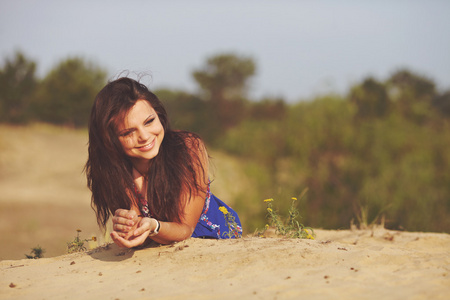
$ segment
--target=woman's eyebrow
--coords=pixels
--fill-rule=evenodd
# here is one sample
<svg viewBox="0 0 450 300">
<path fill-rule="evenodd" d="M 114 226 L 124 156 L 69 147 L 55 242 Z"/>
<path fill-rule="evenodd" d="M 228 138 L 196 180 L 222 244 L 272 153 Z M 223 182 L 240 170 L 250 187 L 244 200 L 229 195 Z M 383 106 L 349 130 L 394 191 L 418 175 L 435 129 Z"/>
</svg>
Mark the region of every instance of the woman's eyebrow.
<svg viewBox="0 0 450 300">
<path fill-rule="evenodd" d="M 119 135 L 121 133 L 125 133 L 123 132 L 129 131 L 133 129 L 133 127 L 127 127 L 123 126 L 125 127 L 120 130 L 118 130 Z"/>
</svg>

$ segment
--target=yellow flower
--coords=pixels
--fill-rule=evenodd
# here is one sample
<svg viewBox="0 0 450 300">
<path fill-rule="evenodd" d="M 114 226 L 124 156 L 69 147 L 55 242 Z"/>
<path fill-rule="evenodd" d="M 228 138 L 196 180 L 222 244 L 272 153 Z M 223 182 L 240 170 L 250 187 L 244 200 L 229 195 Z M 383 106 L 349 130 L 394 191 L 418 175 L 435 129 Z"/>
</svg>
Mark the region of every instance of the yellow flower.
<svg viewBox="0 0 450 300">
<path fill-rule="evenodd" d="M 306 238 L 308 239 L 315 240 L 315 238 L 311 235 L 307 229 L 305 229 L 303 230 L 307 233 Z"/>
<path fill-rule="evenodd" d="M 290 198 L 294 201 L 297 201 L 297 198 L 295 197 Z"/>
<path fill-rule="evenodd" d="M 266 231 L 268 228 L 269 230 L 269 225 L 267 223 L 265 226 Z"/>
<path fill-rule="evenodd" d="M 274 200 L 271 198 L 269 199 L 265 199 L 264 202 L 271 202 Z"/>
<path fill-rule="evenodd" d="M 271 208 L 267 208 L 267 210 L 269 213 L 273 211 Z"/>
<path fill-rule="evenodd" d="M 222 206 L 220 207 L 219 208 L 219 209 L 224 215 L 228 214 L 228 211 L 226 207 Z"/>
</svg>

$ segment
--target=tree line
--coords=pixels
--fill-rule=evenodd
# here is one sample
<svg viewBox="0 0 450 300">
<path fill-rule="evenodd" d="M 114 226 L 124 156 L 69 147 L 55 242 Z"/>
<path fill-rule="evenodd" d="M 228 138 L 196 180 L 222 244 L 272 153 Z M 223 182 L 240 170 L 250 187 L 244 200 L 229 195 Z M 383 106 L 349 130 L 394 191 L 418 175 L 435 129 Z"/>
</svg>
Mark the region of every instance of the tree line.
<svg viewBox="0 0 450 300">
<path fill-rule="evenodd" d="M 38 78 L 36 74 L 37 63 L 29 59 L 22 52 L 16 52 L 12 58 L 6 58 L 0 71 L 0 118 L 3 123 L 24 124 L 34 121 L 48 122 L 53 124 L 80 127 L 86 126 L 95 95 L 106 82 L 106 71 L 95 64 L 78 57 L 70 58 L 62 61 L 43 78 Z"/>
<path fill-rule="evenodd" d="M 193 131 L 200 134 L 212 148 L 226 151 L 241 161 L 241 166 L 252 184 L 234 202 L 248 228 L 262 227 L 265 213 L 261 200 L 267 198 L 279 198 L 280 212 L 290 204 L 290 197 L 297 197 L 304 188 L 308 188 L 307 197 L 299 202 L 303 223 L 313 227 L 346 228 L 353 219 L 363 223 L 375 221 L 384 215 L 386 228 L 399 229 L 450 232 L 450 159 L 450 91 L 439 92 L 431 79 L 406 69 L 397 70 L 384 80 L 368 77 L 355 84 L 345 95 L 331 94 L 293 103 L 286 103 L 283 98 L 250 99 L 248 95 L 250 81 L 256 72 L 256 64 L 251 57 L 225 53 L 208 57 L 203 65 L 191 72 L 201 92 L 192 93 L 181 90 L 167 89 L 153 90 L 166 105 L 173 127 Z M 2 123 L 24 124 L 37 121 L 75 127 L 86 127 L 90 109 L 96 94 L 107 82 L 107 72 L 99 66 L 80 58 L 70 58 L 61 62 L 42 79 L 36 77 L 36 64 L 22 53 L 18 52 L 11 58 L 6 58 L 0 70 L 0 119 Z"/>
</svg>

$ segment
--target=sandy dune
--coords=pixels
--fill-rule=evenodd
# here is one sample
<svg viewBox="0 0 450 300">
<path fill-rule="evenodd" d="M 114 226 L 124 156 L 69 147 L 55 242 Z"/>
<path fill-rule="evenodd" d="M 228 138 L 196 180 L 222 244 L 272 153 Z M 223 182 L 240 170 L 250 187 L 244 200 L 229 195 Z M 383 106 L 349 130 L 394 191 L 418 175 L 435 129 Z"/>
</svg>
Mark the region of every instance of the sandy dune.
<svg viewBox="0 0 450 300">
<path fill-rule="evenodd" d="M 0 299 L 302 299 L 447 299 L 450 294 L 450 234 L 399 232 L 380 228 L 375 230 L 346 230 L 338 231 L 316 230 L 316 240 L 298 240 L 273 237 L 269 238 L 246 237 L 239 240 L 208 240 L 192 239 L 170 246 L 152 246 L 137 250 L 122 249 L 112 245 L 107 249 L 99 249 L 85 253 L 78 253 L 35 260 L 1 260 Z"/>
</svg>

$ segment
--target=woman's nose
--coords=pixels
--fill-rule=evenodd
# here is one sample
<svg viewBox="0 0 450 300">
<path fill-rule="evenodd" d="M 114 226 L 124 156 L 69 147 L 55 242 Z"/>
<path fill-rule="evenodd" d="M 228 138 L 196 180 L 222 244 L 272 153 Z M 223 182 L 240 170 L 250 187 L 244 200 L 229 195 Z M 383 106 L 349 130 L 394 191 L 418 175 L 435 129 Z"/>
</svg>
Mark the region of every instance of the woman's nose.
<svg viewBox="0 0 450 300">
<path fill-rule="evenodd" d="M 140 142 L 144 142 L 148 140 L 149 139 L 151 135 L 148 131 L 143 128 L 138 130 L 139 135 L 138 138 Z"/>
</svg>

